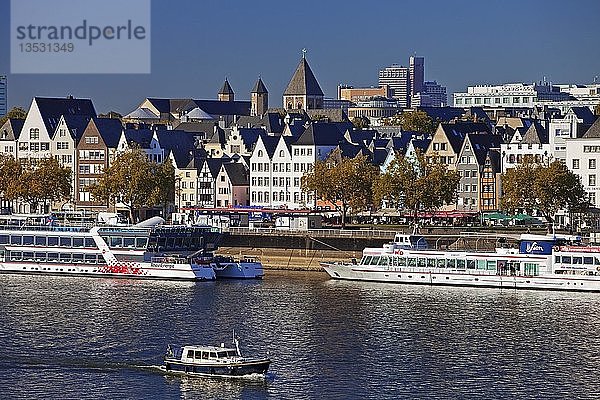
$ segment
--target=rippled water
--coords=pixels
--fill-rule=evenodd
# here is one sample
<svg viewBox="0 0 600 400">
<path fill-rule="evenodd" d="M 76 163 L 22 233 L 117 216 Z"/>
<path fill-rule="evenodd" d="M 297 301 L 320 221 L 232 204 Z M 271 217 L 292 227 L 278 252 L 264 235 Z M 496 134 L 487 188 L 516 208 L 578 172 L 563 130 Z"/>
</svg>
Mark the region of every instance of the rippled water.
<svg viewBox="0 0 600 400">
<path fill-rule="evenodd" d="M 233 399 L 353 399 L 440 398 L 451 399 L 598 398 L 597 383 L 600 372 L 600 294 L 542 292 L 468 288 L 452 288 L 331 281 L 322 273 L 269 273 L 263 281 L 225 281 L 205 283 L 148 282 L 77 278 L 44 278 L 25 276 L 0 276 L 0 398 L 125 399 Z M 273 361 L 268 379 L 234 381 L 205 378 L 164 377 L 154 366 L 159 365 L 167 342 L 214 344 L 229 340 L 233 327 L 242 338 L 242 350 L 250 354 L 269 354 Z"/>
</svg>

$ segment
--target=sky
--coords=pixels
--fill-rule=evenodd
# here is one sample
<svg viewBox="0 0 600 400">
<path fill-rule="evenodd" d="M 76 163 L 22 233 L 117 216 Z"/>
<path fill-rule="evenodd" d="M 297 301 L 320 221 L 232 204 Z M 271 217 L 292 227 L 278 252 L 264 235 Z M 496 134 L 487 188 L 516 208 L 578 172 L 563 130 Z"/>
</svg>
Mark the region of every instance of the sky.
<svg viewBox="0 0 600 400">
<path fill-rule="evenodd" d="M 301 49 L 307 48 L 306 57 L 326 96 L 335 99 L 338 84 L 360 85 L 377 85 L 378 70 L 393 63 L 407 65 L 410 55 L 425 56 L 425 78 L 447 86 L 449 93 L 466 90 L 467 85 L 541 81 L 544 77 L 554 83 L 592 83 L 595 76 L 600 76 L 600 0 L 459 0 L 383 1 L 329 0 L 278 1 L 151 0 L 151 74 L 10 74 L 10 0 L 0 0 L 0 74 L 8 75 L 8 107 L 19 106 L 28 108 L 34 96 L 63 97 L 69 95 L 92 99 L 98 113 L 112 110 L 125 114 L 133 110 L 147 97 L 214 99 L 227 76 L 238 100 L 248 100 L 253 86 L 260 75 L 268 89 L 270 107 L 281 107 L 281 97 L 302 55 Z"/>
</svg>

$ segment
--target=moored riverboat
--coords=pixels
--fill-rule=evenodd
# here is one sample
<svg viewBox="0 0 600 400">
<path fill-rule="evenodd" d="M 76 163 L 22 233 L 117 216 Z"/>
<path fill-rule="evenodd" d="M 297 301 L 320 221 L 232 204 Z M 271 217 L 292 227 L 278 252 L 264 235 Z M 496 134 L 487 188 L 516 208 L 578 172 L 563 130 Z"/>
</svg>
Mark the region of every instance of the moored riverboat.
<svg viewBox="0 0 600 400">
<path fill-rule="evenodd" d="M 529 289 L 581 291 L 600 292 L 600 248 L 581 245 L 581 237 L 572 235 L 521 235 L 518 248 L 498 248 L 490 252 L 423 249 L 406 243 L 417 243 L 421 241 L 412 235 L 397 234 L 394 241 L 379 248 L 365 248 L 360 262 L 342 263 L 327 262 L 320 264 L 332 279 L 373 281 L 412 284 L 466 286 Z"/>
</svg>

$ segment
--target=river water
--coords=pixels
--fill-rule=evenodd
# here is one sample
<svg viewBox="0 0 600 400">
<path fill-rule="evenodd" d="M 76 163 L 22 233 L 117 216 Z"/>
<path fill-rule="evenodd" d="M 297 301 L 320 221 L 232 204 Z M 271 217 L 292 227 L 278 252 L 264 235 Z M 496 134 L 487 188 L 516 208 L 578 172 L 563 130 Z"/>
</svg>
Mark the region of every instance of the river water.
<svg viewBox="0 0 600 400">
<path fill-rule="evenodd" d="M 0 275 L 0 398 L 13 399 L 238 399 L 430 399 L 591 399 L 600 397 L 597 384 L 600 373 L 600 294 L 546 292 L 467 288 L 453 288 L 333 281 L 323 273 L 269 272 L 263 281 L 227 281 L 194 283 Z M 230 341 L 232 328 L 240 335 L 242 353 L 270 356 L 273 362 L 267 379 L 233 381 L 205 378 L 164 377 L 154 366 L 159 365 L 168 343 L 218 344 Z"/>
</svg>

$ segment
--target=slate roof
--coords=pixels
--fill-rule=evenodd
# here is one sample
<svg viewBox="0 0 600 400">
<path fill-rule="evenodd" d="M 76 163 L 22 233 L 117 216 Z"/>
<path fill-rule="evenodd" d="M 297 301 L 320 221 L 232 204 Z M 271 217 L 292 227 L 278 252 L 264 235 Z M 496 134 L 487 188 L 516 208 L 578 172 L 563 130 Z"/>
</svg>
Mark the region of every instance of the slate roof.
<svg viewBox="0 0 600 400">
<path fill-rule="evenodd" d="M 85 129 L 89 123 L 92 118 L 88 116 L 78 115 L 65 115 L 64 118 L 67 127 L 72 138 L 77 142 L 79 141 L 82 136 Z M 51 133 L 51 137 L 55 137 L 56 131 Z"/>
<path fill-rule="evenodd" d="M 491 129 L 486 123 L 458 121 L 453 123 L 442 123 L 441 126 L 445 133 L 455 153 L 459 154 L 462 144 L 467 133 L 484 132 L 491 133 Z"/>
<path fill-rule="evenodd" d="M 586 138 L 600 138 L 600 118 L 597 118 L 596 120 L 590 127 L 584 135 L 583 137 Z"/>
<path fill-rule="evenodd" d="M 238 131 L 246 148 L 251 150 L 256 143 L 258 139 L 259 135 L 268 133 L 262 128 L 238 128 Z"/>
<path fill-rule="evenodd" d="M 251 92 L 252 93 L 262 94 L 266 94 L 269 92 L 268 91 L 263 82 L 261 78 L 259 77 Z"/>
<path fill-rule="evenodd" d="M 196 120 L 214 120 L 214 117 L 198 107 L 195 107 L 195 108 L 186 113 L 185 116 L 186 118 Z"/>
<path fill-rule="evenodd" d="M 25 119 L 20 119 L 8 118 L 2 127 L 0 127 L 0 140 L 6 140 L 13 141 L 18 139 L 22 130 L 24 123 Z"/>
<path fill-rule="evenodd" d="M 237 119 L 236 124 L 239 127 L 251 127 L 255 128 L 260 127 L 264 127 L 268 133 L 276 133 L 278 134 L 283 133 L 285 126 L 283 119 L 279 113 L 275 112 L 268 112 L 261 116 L 241 116 Z"/>
<path fill-rule="evenodd" d="M 172 152 L 176 160 L 178 165 L 186 165 L 189 163 L 190 159 L 194 157 L 196 140 L 194 134 L 188 132 L 177 130 L 158 130 L 156 132 L 159 143 L 161 147 Z"/>
<path fill-rule="evenodd" d="M 385 161 L 390 151 L 394 151 L 384 148 L 377 148 L 373 150 L 372 154 L 372 158 L 371 162 L 375 165 L 377 166 L 381 166 Z"/>
<path fill-rule="evenodd" d="M 311 120 L 318 119 L 324 117 L 330 122 L 345 122 L 350 121 L 346 113 L 343 109 L 339 108 L 325 108 L 321 109 L 309 109 L 305 111 Z"/>
<path fill-rule="evenodd" d="M 195 105 L 213 117 L 223 115 L 250 115 L 251 105 L 251 101 L 229 101 L 207 100 L 194 100 Z"/>
<path fill-rule="evenodd" d="M 229 83 L 227 78 L 226 78 L 222 87 L 218 93 L 219 94 L 225 94 L 229 95 L 234 94 L 234 92 Z"/>
<path fill-rule="evenodd" d="M 128 144 L 137 144 L 140 148 L 144 149 L 148 149 L 153 136 L 153 131 L 146 129 L 124 129 L 123 133 Z"/>
<path fill-rule="evenodd" d="M 141 107 L 124 116 L 125 119 L 159 119 L 161 118 L 149 109 L 144 107 Z"/>
<path fill-rule="evenodd" d="M 418 106 L 417 110 L 423 111 L 435 121 L 448 122 L 454 119 L 461 117 L 465 112 L 464 108 L 452 107 L 438 107 Z"/>
<path fill-rule="evenodd" d="M 488 156 L 490 160 L 491 166 L 493 172 L 497 173 L 501 171 L 501 158 L 500 151 L 497 149 L 489 149 L 488 152 L 487 156 Z"/>
<path fill-rule="evenodd" d="M 299 137 L 295 144 L 300 145 L 335 146 L 343 139 L 343 134 L 334 123 L 311 123 L 305 131 Z"/>
<path fill-rule="evenodd" d="M 471 144 L 471 148 L 476 158 L 479 165 L 483 165 L 485 163 L 485 159 L 488 153 L 489 149 L 494 148 L 499 148 L 501 143 L 503 142 L 502 137 L 498 135 L 476 133 L 474 134 L 468 134 L 468 139 Z"/>
<path fill-rule="evenodd" d="M 90 124 L 94 124 L 106 146 L 109 148 L 117 148 L 121 134 L 123 129 L 123 125 L 119 119 L 105 118 L 95 118 L 88 123 Z"/>
<path fill-rule="evenodd" d="M 588 107 L 571 107 L 571 111 L 576 115 L 578 119 L 582 119 L 584 124 L 593 124 L 597 117 L 596 117 Z"/>
<path fill-rule="evenodd" d="M 344 136 L 347 141 L 353 144 L 365 145 L 369 142 L 372 141 L 375 136 L 376 131 L 368 130 L 356 130 L 352 129 L 345 132 Z"/>
<path fill-rule="evenodd" d="M 264 134 L 261 134 L 260 136 L 262 140 L 268 155 L 270 159 L 271 158 L 273 157 L 275 150 L 279 142 L 280 138 L 279 136 L 272 136 Z"/>
<path fill-rule="evenodd" d="M 61 116 L 86 116 L 90 118 L 98 116 L 97 115 L 91 99 L 65 98 L 57 98 L 35 97 L 34 99 L 46 128 L 49 135 L 53 134 L 59 122 Z"/>
<path fill-rule="evenodd" d="M 248 171 L 244 165 L 240 163 L 236 163 L 230 162 L 232 163 L 226 163 L 222 165 L 229 178 L 233 186 L 249 186 L 249 175 Z"/>
<path fill-rule="evenodd" d="M 548 131 L 538 122 L 533 122 L 529 127 L 523 136 L 521 142 L 523 144 L 548 144 L 549 142 Z"/>
<path fill-rule="evenodd" d="M 324 96 L 323 92 L 304 56 L 300 62 L 285 91 L 283 96 L 292 95 Z"/>
<path fill-rule="evenodd" d="M 212 136 L 215 131 L 215 129 L 218 125 L 213 121 L 189 121 L 187 122 L 182 122 L 173 126 L 174 129 L 197 133 L 204 133 L 204 138 L 208 138 Z"/>
<path fill-rule="evenodd" d="M 209 170 L 213 178 L 214 179 L 218 174 L 224 162 L 228 162 L 230 158 L 206 158 L 204 161 L 208 167 Z"/>
<path fill-rule="evenodd" d="M 424 153 L 427 149 L 432 139 L 430 138 L 413 138 L 412 141 L 413 147 L 420 150 Z"/>
</svg>

